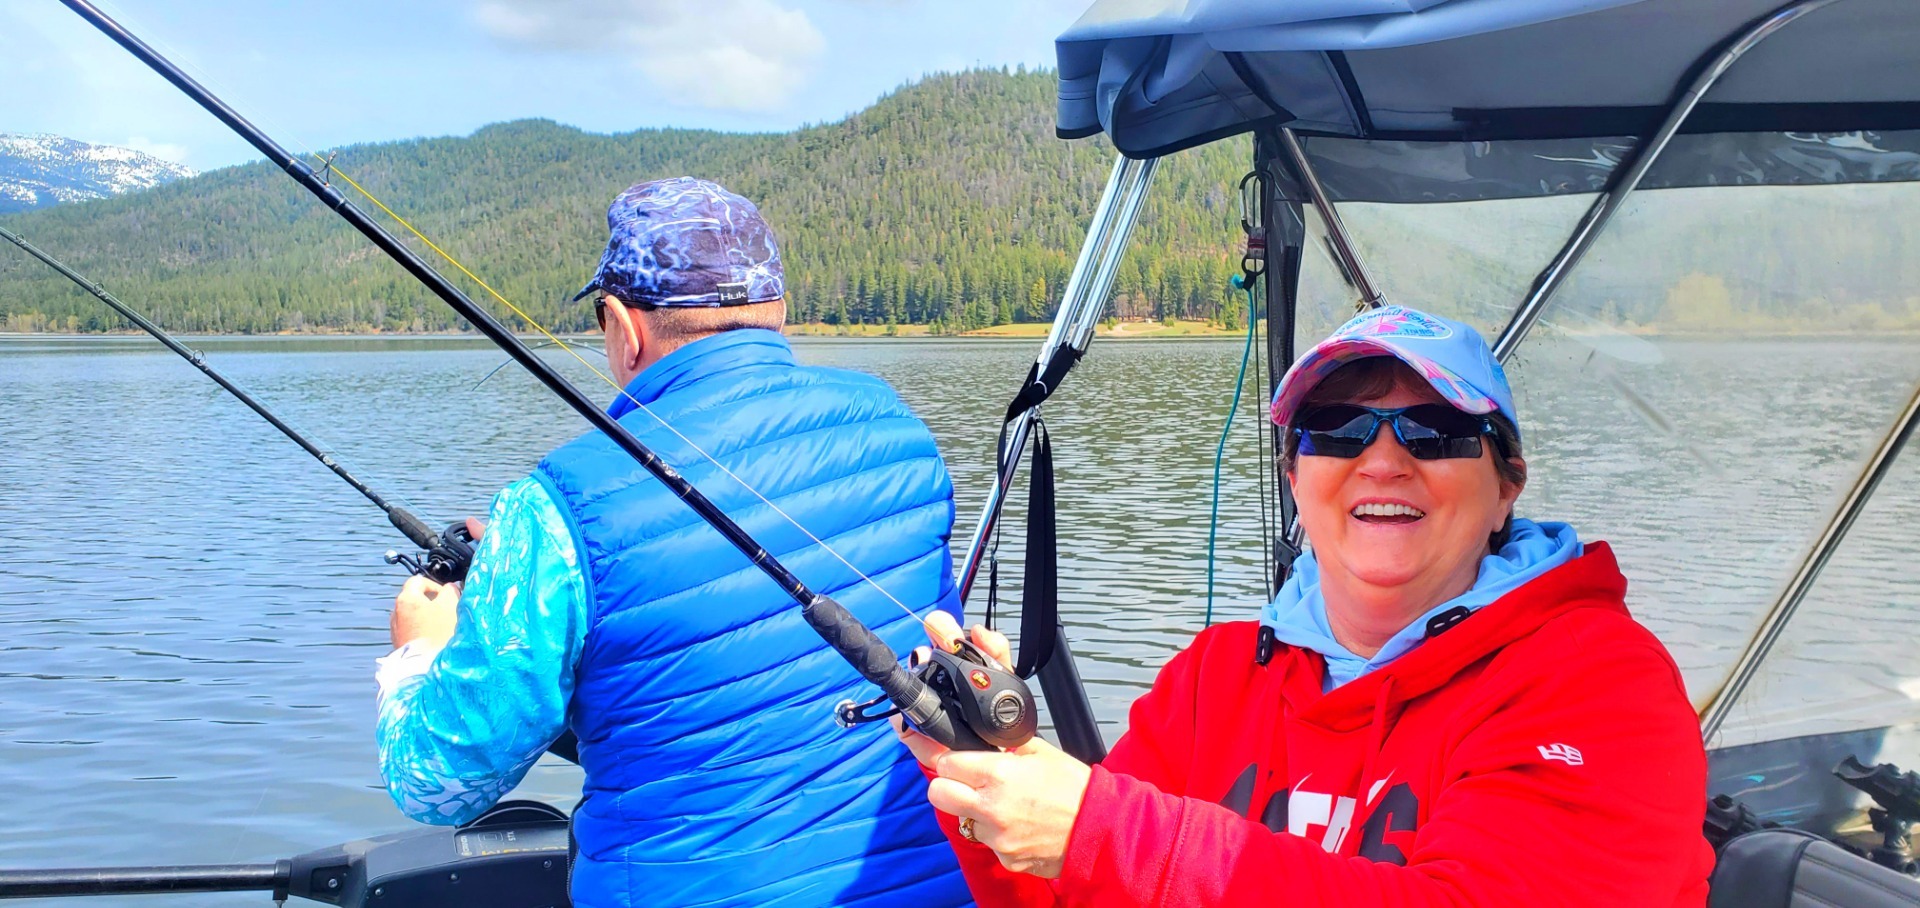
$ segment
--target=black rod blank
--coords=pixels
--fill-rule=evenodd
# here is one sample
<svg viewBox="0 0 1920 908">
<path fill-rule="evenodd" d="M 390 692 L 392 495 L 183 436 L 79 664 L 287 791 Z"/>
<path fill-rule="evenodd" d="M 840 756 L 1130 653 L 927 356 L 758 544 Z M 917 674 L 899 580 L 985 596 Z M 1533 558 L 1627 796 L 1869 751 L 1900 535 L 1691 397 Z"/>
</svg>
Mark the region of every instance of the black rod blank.
<svg viewBox="0 0 1920 908">
<path fill-rule="evenodd" d="M 921 730 L 945 745 L 978 749 L 985 746 L 969 728 L 955 725 L 932 690 L 900 666 L 892 650 L 834 599 L 814 593 L 687 480 L 596 405 L 487 312 L 306 165 L 156 51 L 85 0 L 61 0 L 64 4 L 135 56 L 234 131 L 375 244 L 590 423 L 605 434 L 708 523 L 799 604 L 806 622 L 864 677 L 881 688 Z"/>
<path fill-rule="evenodd" d="M 202 353 L 186 346 L 141 314 L 125 304 L 98 284 L 75 271 L 13 232 L 0 227 L 0 237 L 17 246 L 102 301 L 198 369 L 385 512 L 392 524 L 422 549 L 432 549 L 441 544 L 439 536 L 426 523 L 406 509 L 389 501 L 349 471 L 331 455 L 279 418 L 260 402 L 208 364 Z"/>
</svg>

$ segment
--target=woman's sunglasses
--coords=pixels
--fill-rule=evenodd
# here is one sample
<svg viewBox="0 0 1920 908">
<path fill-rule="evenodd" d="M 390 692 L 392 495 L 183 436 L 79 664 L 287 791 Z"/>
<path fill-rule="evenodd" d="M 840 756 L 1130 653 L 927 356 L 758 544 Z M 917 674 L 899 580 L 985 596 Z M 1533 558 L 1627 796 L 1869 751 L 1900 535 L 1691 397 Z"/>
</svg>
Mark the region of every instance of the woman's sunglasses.
<svg viewBox="0 0 1920 908">
<path fill-rule="evenodd" d="M 1391 424 L 1396 439 L 1416 459 L 1480 458 L 1483 450 L 1481 438 L 1495 432 L 1489 418 L 1469 414 L 1444 404 L 1423 404 L 1403 408 L 1379 409 L 1348 405 L 1323 406 L 1304 412 L 1290 429 L 1298 439 L 1298 451 L 1301 455 L 1357 458 L 1376 438 L 1381 424 Z"/>
</svg>

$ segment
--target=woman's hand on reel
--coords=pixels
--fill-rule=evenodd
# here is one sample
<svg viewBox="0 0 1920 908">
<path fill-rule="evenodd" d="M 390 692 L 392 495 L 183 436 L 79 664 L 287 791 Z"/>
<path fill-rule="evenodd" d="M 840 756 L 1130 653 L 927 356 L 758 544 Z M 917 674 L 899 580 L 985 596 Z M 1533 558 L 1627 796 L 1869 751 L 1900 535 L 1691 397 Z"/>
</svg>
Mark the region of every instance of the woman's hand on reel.
<svg viewBox="0 0 1920 908">
<path fill-rule="evenodd" d="M 990 847 L 1006 868 L 1047 878 L 1060 876 L 1065 851 L 1092 768 L 1038 737 L 1011 751 L 954 752 L 907 726 L 898 715 L 892 719 L 897 734 L 920 762 L 938 774 L 928 787 L 929 800 L 937 809 L 960 818 L 962 836 Z M 965 637 L 1003 667 L 1011 664 L 1010 644 L 1004 635 L 976 624 Z M 931 643 L 952 652 L 964 634 L 956 621 L 945 612 L 937 611 L 925 622 Z"/>
</svg>

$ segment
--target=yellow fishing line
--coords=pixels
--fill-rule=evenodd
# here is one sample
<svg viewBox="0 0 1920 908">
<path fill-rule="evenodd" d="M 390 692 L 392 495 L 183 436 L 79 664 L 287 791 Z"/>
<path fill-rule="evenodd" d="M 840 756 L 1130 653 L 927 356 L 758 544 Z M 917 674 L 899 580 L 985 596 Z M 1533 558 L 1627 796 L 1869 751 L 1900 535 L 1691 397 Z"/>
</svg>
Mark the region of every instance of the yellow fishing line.
<svg viewBox="0 0 1920 908">
<path fill-rule="evenodd" d="M 520 308 L 332 163 L 330 159 L 312 155 L 326 171 L 338 176 L 365 198 L 422 242 L 555 345 L 563 349 L 583 366 L 731 478 L 914 619 L 926 625 L 926 620 L 760 492 L 629 393 L 622 386 L 583 357 L 574 348 Z"/>
</svg>

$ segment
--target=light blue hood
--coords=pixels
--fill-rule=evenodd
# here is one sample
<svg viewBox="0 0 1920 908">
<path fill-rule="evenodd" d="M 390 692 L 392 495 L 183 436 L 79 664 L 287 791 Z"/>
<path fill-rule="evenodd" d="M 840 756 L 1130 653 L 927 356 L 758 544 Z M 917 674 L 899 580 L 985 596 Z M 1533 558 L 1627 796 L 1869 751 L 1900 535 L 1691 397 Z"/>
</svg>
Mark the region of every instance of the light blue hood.
<svg viewBox="0 0 1920 908">
<path fill-rule="evenodd" d="M 1331 632 L 1314 556 L 1310 550 L 1295 562 L 1292 573 L 1273 601 L 1261 609 L 1260 624 L 1271 629 L 1280 642 L 1321 653 L 1327 664 L 1326 688 L 1330 690 L 1384 666 L 1413 649 L 1425 639 L 1429 620 L 1459 606 L 1475 611 L 1582 554 L 1583 548 L 1572 526 L 1558 522 L 1541 523 L 1515 518 L 1507 544 L 1498 552 L 1482 559 L 1475 584 L 1466 593 L 1438 605 L 1417 618 L 1388 640 L 1371 659 L 1356 655 L 1335 640 Z"/>
</svg>

